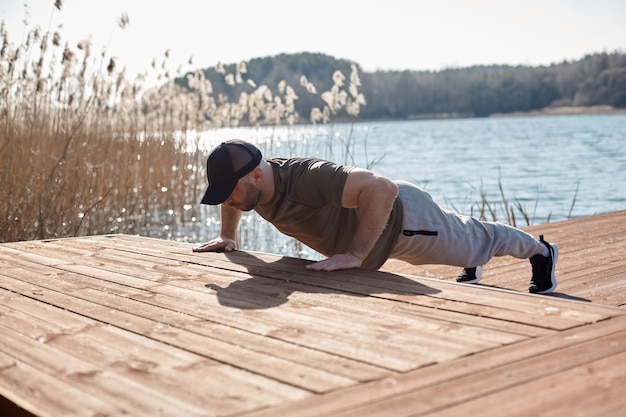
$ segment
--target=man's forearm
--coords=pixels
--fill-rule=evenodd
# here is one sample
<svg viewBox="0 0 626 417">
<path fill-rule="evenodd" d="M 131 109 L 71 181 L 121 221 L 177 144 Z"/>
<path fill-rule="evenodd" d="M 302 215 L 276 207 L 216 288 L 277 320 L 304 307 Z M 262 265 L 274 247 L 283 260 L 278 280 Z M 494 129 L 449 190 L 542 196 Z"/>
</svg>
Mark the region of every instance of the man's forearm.
<svg viewBox="0 0 626 417">
<path fill-rule="evenodd" d="M 391 181 L 382 177 L 377 177 L 372 183 L 367 185 L 361 192 L 358 199 L 359 224 L 353 239 L 349 252 L 358 258 L 362 261 L 366 258 L 373 248 L 376 242 L 384 230 L 388 221 L 398 190 L 397 185 Z"/>
<path fill-rule="evenodd" d="M 229 238 L 236 241 L 237 230 L 239 221 L 242 215 L 242 211 L 221 204 L 221 221 L 220 236 Z"/>
</svg>

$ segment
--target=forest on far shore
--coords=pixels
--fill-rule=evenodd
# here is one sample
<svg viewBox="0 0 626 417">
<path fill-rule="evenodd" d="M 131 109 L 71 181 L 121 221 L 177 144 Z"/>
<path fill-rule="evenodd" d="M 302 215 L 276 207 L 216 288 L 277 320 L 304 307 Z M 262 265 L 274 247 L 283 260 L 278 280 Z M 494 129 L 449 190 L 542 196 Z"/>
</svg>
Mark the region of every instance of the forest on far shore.
<svg viewBox="0 0 626 417">
<path fill-rule="evenodd" d="M 333 73 L 338 70 L 349 78 L 352 64 L 358 68 L 361 85 L 359 89 L 368 104 L 360 107 L 359 120 L 394 120 L 441 117 L 485 117 L 499 113 L 532 112 L 551 107 L 584 106 L 609 106 L 626 109 L 626 54 L 616 51 L 590 54 L 579 60 L 556 63 L 546 66 L 518 66 L 496 65 L 446 69 L 438 71 L 389 71 L 361 72 L 358 63 L 317 53 L 280 54 L 272 57 L 256 58 L 247 62 L 243 82 L 234 86 L 227 85 L 222 74 L 211 68 L 203 69 L 204 75 L 212 84 L 214 93 L 222 94 L 234 103 L 242 92 L 249 92 L 254 89 L 246 80 L 253 80 L 256 86 L 265 85 L 274 90 L 282 80 L 293 88 L 298 98 L 295 103 L 297 114 L 309 115 L 312 108 L 325 106 L 318 94 L 311 94 L 299 83 L 302 76 L 315 86 L 318 92 L 330 89 L 333 84 Z M 237 64 L 224 65 L 226 72 L 235 72 Z M 187 86 L 186 77 L 176 79 L 177 84 Z M 337 114 L 337 120 L 346 119 L 347 115 Z"/>
</svg>

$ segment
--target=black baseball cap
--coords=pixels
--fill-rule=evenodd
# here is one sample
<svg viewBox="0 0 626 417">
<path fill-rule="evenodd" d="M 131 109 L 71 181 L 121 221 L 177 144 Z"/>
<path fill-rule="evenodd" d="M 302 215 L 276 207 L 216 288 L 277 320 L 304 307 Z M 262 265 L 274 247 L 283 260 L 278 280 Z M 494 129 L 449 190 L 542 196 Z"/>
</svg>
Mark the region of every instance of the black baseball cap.
<svg viewBox="0 0 626 417">
<path fill-rule="evenodd" d="M 230 195 L 233 191 L 239 179 L 243 177 L 257 167 L 262 158 L 262 154 L 258 148 L 250 143 L 236 139 L 223 142 L 212 150 L 207 159 L 207 171 L 208 187 L 201 201 L 202 204 L 213 205 L 217 205 L 223 203 Z"/>
</svg>

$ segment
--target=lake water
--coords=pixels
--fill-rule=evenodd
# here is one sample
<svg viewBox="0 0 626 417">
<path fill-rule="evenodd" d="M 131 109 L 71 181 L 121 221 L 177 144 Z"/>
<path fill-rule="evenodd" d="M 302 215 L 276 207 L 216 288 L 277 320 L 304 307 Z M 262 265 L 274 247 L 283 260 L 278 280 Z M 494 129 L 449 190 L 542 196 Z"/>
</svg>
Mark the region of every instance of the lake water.
<svg viewBox="0 0 626 417">
<path fill-rule="evenodd" d="M 487 201 L 495 213 L 496 221 L 508 221 L 503 202 L 514 205 L 515 222 L 520 227 L 626 209 L 626 114 L 614 115 L 541 116 L 527 117 L 401 121 L 269 128 L 249 128 L 223 129 L 203 134 L 202 144 L 208 149 L 221 140 L 237 137 L 257 143 L 266 156 L 314 156 L 371 169 L 390 178 L 409 180 L 426 188 L 441 205 L 465 214 L 476 215 L 483 201 Z M 252 214 L 242 220 L 252 231 L 243 232 L 242 248 L 290 255 L 309 256 L 309 252 L 275 233 Z M 179 230 L 175 238 L 198 242 L 212 238 L 219 232 L 216 210 L 204 207 L 202 226 L 191 231 Z"/>
</svg>

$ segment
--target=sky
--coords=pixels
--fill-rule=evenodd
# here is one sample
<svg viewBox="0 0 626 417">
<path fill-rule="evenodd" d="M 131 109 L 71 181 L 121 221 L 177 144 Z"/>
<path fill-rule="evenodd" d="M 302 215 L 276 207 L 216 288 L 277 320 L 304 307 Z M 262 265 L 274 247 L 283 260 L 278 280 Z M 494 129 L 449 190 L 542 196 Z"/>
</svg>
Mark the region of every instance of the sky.
<svg viewBox="0 0 626 417">
<path fill-rule="evenodd" d="M 25 10 L 29 15 L 29 25 L 53 32 L 59 30 L 64 41 L 76 44 L 80 40 L 90 38 L 95 51 L 106 49 L 108 55 L 116 57 L 119 64 L 125 66 L 129 75 L 148 70 L 153 60 L 162 63 L 166 50 L 170 50 L 169 66 L 173 69 L 181 65 L 187 70 L 214 66 L 219 62 L 227 64 L 285 53 L 313 52 L 357 62 L 364 71 L 389 70 L 438 70 L 479 65 L 501 64 L 534 66 L 579 59 L 590 53 L 621 51 L 626 53 L 626 0 L 360 0 L 317 0 L 313 2 L 300 2 L 296 0 L 240 0 L 236 1 L 188 0 L 163 1 L 159 0 L 63 0 L 61 12 L 54 7 L 54 0 L 0 0 L 0 19 L 4 20 L 12 46 L 20 45 L 24 31 Z M 130 22 L 124 30 L 116 24 L 123 12 L 127 14 Z"/>
</svg>

